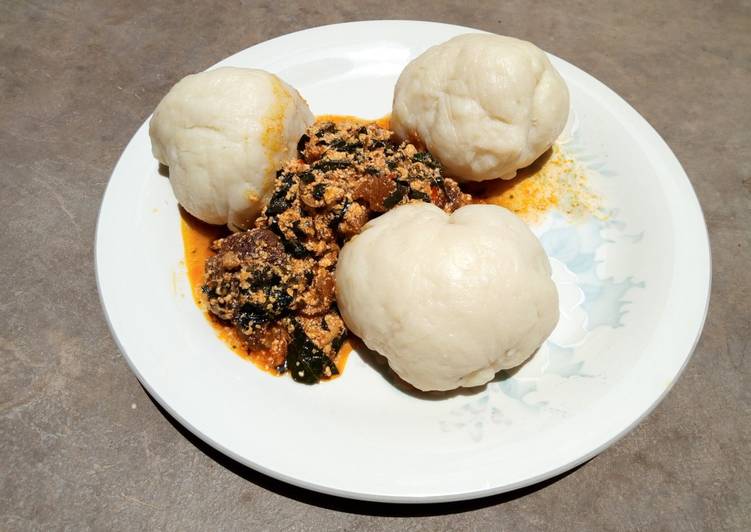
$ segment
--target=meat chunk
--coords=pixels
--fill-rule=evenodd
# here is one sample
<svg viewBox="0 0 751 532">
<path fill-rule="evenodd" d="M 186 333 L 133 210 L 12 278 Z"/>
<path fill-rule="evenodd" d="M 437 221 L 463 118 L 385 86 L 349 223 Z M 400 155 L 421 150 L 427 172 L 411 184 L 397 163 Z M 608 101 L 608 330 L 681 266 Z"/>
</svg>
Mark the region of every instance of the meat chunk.
<svg viewBox="0 0 751 532">
<path fill-rule="evenodd" d="M 278 321 L 289 312 L 294 301 L 304 288 L 304 284 L 295 273 L 289 257 L 285 252 L 280 240 L 274 233 L 265 229 L 252 229 L 244 232 L 234 234 L 214 242 L 213 247 L 217 254 L 207 260 L 205 270 L 205 282 L 203 288 L 209 311 L 220 318 L 232 322 L 247 341 L 250 348 L 257 350 L 268 350 L 281 353 L 286 347 L 286 328 L 279 326 Z"/>
</svg>

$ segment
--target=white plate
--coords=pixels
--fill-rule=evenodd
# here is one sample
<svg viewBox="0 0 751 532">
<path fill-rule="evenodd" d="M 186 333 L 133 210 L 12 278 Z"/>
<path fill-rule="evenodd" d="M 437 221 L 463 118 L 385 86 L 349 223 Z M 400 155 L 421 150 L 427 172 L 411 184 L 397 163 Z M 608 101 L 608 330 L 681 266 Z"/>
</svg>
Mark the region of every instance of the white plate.
<svg viewBox="0 0 751 532">
<path fill-rule="evenodd" d="M 159 403 L 193 433 L 234 459 L 271 476 L 321 492 L 376 501 L 423 502 L 458 500 L 503 492 L 548 478 L 585 461 L 624 435 L 657 404 L 675 382 L 697 342 L 706 313 L 710 282 L 710 251 L 702 213 L 686 175 L 667 145 L 640 115 L 606 86 L 567 62 L 551 57 L 571 89 L 572 119 L 564 136 L 564 148 L 588 167 L 591 184 L 603 197 L 610 218 L 571 224 L 555 214 L 535 228 L 550 256 L 561 297 L 561 321 L 549 342 L 514 376 L 493 382 L 477 395 L 455 394 L 440 400 L 428 400 L 401 392 L 357 354 L 353 354 L 341 379 L 311 387 L 269 376 L 231 352 L 218 338 L 193 302 L 185 272 L 177 206 L 167 180 L 159 175 L 151 152 L 146 123 L 136 132 L 115 168 L 103 200 L 97 229 L 96 258 L 100 296 L 113 333 L 132 370 Z M 472 29 L 426 22 L 382 21 L 334 25 L 306 30 L 253 46 L 218 64 L 262 68 L 278 74 L 302 93 L 314 112 L 379 117 L 389 113 L 394 83 L 404 64 L 430 46 Z"/>
</svg>

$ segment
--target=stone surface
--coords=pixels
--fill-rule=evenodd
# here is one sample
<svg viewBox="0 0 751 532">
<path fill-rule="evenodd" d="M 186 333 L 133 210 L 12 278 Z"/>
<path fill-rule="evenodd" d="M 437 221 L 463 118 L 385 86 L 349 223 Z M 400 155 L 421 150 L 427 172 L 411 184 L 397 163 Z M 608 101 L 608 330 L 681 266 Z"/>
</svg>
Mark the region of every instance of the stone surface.
<svg viewBox="0 0 751 532">
<path fill-rule="evenodd" d="M 51 2 L 10 0 L 0 3 L 0 348 L 0 530 L 198 529 L 475 530 L 751 530 L 751 445 L 751 162 L 751 6 L 748 1 L 586 2 L 582 1 L 436 2 L 216 2 Z M 458 504 L 415 506 L 376 505 L 335 499 L 292 488 L 231 462 L 187 434 L 153 404 L 121 357 L 103 319 L 95 286 L 93 247 L 97 211 L 109 174 L 129 138 L 173 82 L 256 42 L 306 27 L 351 20 L 382 18 L 427 19 L 462 24 L 527 39 L 585 69 L 625 97 L 663 135 L 687 170 L 705 211 L 713 248 L 714 283 L 707 325 L 690 365 L 667 399 L 633 432 L 597 458 L 561 478 L 512 494 Z"/>
</svg>

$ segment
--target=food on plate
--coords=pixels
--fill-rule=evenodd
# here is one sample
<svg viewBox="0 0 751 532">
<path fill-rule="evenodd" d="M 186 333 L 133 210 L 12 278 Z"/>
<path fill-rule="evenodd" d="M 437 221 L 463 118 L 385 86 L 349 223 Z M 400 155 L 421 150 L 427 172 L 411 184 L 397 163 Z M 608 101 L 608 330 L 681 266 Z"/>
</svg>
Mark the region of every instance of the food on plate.
<svg viewBox="0 0 751 532">
<path fill-rule="evenodd" d="M 338 373 L 336 362 L 339 350 L 347 332 L 336 305 L 334 274 L 341 246 L 360 231 L 368 220 L 399 205 L 411 202 L 431 203 L 437 212 L 451 212 L 469 203 L 470 197 L 462 192 L 453 180 L 443 177 L 436 161 L 427 153 L 407 143 L 396 144 L 391 141 L 392 132 L 375 124 L 325 121 L 313 124 L 298 142 L 299 156 L 288 161 L 278 173 L 261 215 L 250 230 L 233 234 L 212 244 L 216 255 L 207 260 L 203 290 L 209 312 L 235 327 L 251 352 L 262 353 L 265 368 L 281 373 L 288 371 L 295 380 L 310 384 Z"/>
<path fill-rule="evenodd" d="M 298 140 L 315 118 L 297 91 L 272 74 L 261 70 L 225 67 L 184 77 L 172 88 L 158 105 L 150 122 L 150 133 L 153 154 L 160 162 L 169 167 L 170 181 L 176 198 L 189 213 L 202 221 L 213 224 L 226 224 L 233 230 L 248 228 L 263 206 L 263 199 L 273 187 L 275 174 L 285 161 L 294 156 Z"/>
<path fill-rule="evenodd" d="M 551 267 L 541 244 L 523 221 L 506 209 L 492 205 L 473 205 L 462 207 L 450 214 L 433 205 L 420 203 L 401 206 L 371 221 L 341 249 L 336 274 L 337 301 L 345 324 L 369 347 L 387 358 L 390 366 L 401 378 L 423 391 L 442 390 L 481 385 L 491 380 L 499 370 L 517 366 L 527 359 L 551 333 L 558 320 L 558 295 L 551 277 Z"/>
<path fill-rule="evenodd" d="M 597 197 L 588 193 L 572 161 L 552 146 L 568 119 L 568 89 L 543 52 L 530 43 L 498 35 L 472 34 L 457 37 L 422 54 L 405 68 L 395 88 L 392 118 L 375 123 L 349 117 L 315 118 L 298 92 L 271 73 L 253 69 L 221 68 L 184 78 L 160 102 L 149 125 L 153 154 L 169 168 L 171 186 L 183 209 L 186 266 L 199 302 L 230 345 L 273 374 L 289 373 L 297 382 L 314 383 L 338 375 L 344 363 L 349 328 L 386 357 L 397 374 L 421 390 L 444 390 L 486 383 L 498 370 L 519 365 L 542 343 L 557 322 L 557 294 L 542 247 L 522 221 L 501 207 L 469 203 L 498 203 L 531 220 L 553 207 L 568 215 L 595 209 Z M 515 186 L 493 178 L 511 179 L 521 169 Z M 208 225 L 191 237 L 200 220 Z"/>
<path fill-rule="evenodd" d="M 569 96 L 566 84 L 547 58 L 544 52 L 531 43 L 510 37 L 491 34 L 465 34 L 431 48 L 407 65 L 401 74 L 395 88 L 392 115 L 392 127 L 400 137 L 425 146 L 441 163 L 450 175 L 461 181 L 483 181 L 497 178 L 512 179 L 518 170 L 531 164 L 552 145 L 565 126 L 569 109 Z"/>
</svg>

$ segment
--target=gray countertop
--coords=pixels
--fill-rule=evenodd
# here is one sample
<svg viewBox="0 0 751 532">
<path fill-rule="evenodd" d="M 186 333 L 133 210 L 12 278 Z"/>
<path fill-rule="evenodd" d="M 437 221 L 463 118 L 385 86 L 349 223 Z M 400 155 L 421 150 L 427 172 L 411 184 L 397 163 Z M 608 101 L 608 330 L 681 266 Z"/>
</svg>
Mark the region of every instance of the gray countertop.
<svg viewBox="0 0 751 532">
<path fill-rule="evenodd" d="M 388 0 L 377 2 L 124 2 L 107 1 L 51 2 L 10 0 L 0 3 L 0 311 L 0 459 L 0 529 L 165 529 L 170 530 L 233 529 L 590 530 L 746 530 L 751 529 L 751 82 L 751 6 L 748 1 L 523 2 L 412 3 Z M 586 70 L 621 94 L 661 133 L 685 167 L 704 209 L 713 249 L 714 282 L 707 324 L 690 365 L 665 401 L 631 433 L 595 459 L 562 477 L 512 494 L 458 504 L 419 506 L 377 505 L 337 499 L 292 488 L 236 464 L 190 436 L 152 402 L 128 368 L 111 337 L 100 308 L 93 267 L 94 230 L 99 204 L 110 173 L 126 142 L 174 82 L 252 44 L 307 27 L 352 20 L 381 18 L 426 19 L 461 24 L 527 39 Z"/>
</svg>

